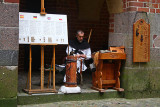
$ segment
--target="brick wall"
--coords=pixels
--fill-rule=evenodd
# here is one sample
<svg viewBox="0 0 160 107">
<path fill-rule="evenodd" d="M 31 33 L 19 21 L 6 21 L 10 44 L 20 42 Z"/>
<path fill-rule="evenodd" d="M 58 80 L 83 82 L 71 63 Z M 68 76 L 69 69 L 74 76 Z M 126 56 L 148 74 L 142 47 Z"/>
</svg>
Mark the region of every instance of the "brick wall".
<svg viewBox="0 0 160 107">
<path fill-rule="evenodd" d="M 125 46 L 125 52 L 127 55 L 127 57 L 123 67 L 121 70 L 121 87 L 125 89 L 125 98 L 136 98 L 151 97 L 155 97 L 160 96 L 160 82 L 159 84 L 160 79 L 155 77 L 160 74 L 160 45 L 159 46 L 160 40 L 160 18 L 159 9 L 160 9 L 159 5 L 160 0 L 123 0 L 123 12 L 114 14 L 113 17 L 114 18 L 110 17 L 110 28 L 111 29 L 109 35 L 109 46 Z M 141 63 L 141 62 L 134 63 L 133 60 L 133 24 L 140 19 L 143 19 L 148 23 L 150 24 L 150 62 Z M 114 24 L 114 28 L 113 26 L 111 27 L 112 22 Z"/>
<path fill-rule="evenodd" d="M 123 12 L 130 12 L 137 11 L 141 12 L 156 13 L 160 13 L 160 0 L 123 0 Z M 110 28 L 109 26 L 109 32 L 114 32 L 114 25 L 113 23 L 114 17 L 110 17 L 109 23 L 110 25 L 109 24 Z M 114 15 L 115 14 L 111 15 L 114 16 Z"/>
<path fill-rule="evenodd" d="M 78 2 L 75 0 L 45 0 L 45 8 L 47 13 L 54 14 L 65 14 L 67 15 L 68 25 L 68 36 L 69 40 L 74 38 L 77 30 L 80 29 L 84 30 L 85 34 L 85 38 L 88 39 L 88 36 L 90 32 L 90 29 L 92 29 L 92 35 L 90 40 L 90 44 L 92 51 L 93 52 L 97 51 L 103 48 L 107 48 L 108 42 L 108 35 L 109 25 L 109 14 L 107 11 L 107 6 L 105 2 L 104 2 L 100 12 L 100 19 L 96 21 L 84 20 L 80 20 L 78 16 L 79 14 Z M 40 6 L 39 2 L 37 2 L 37 0 L 31 2 L 31 0 L 21 0 L 20 3 L 20 11 L 23 12 L 35 12 L 39 13 L 40 11 Z M 58 46 L 60 45 L 56 46 L 56 63 L 58 64 L 62 64 L 63 59 L 66 55 L 65 52 L 67 46 L 65 45 Z M 50 63 L 52 55 L 52 46 L 46 46 L 45 49 L 45 63 Z M 27 60 L 25 59 L 24 50 L 24 46 L 20 46 L 20 53 L 19 60 L 20 66 L 19 64 L 19 69 L 23 69 L 24 67 L 24 60 Z M 39 5 L 32 5 L 35 4 L 38 3 Z"/>
<path fill-rule="evenodd" d="M 114 14 L 111 14 L 109 18 L 109 32 L 114 32 Z"/>
<path fill-rule="evenodd" d="M 123 6 L 124 12 L 129 11 L 141 11 L 153 13 L 160 13 L 160 8 L 159 10 L 160 4 L 160 0 L 123 0 Z"/>
</svg>

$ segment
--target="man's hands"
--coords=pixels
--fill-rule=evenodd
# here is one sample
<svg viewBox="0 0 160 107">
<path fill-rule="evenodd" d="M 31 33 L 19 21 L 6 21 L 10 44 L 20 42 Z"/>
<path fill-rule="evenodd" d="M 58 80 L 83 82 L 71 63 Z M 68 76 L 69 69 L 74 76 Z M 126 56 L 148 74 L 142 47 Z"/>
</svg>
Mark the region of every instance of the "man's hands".
<svg viewBox="0 0 160 107">
<path fill-rule="evenodd" d="M 76 55 L 78 59 L 79 58 L 82 57 L 82 58 L 86 58 L 86 55 L 82 54 L 78 54 L 80 55 Z"/>
</svg>

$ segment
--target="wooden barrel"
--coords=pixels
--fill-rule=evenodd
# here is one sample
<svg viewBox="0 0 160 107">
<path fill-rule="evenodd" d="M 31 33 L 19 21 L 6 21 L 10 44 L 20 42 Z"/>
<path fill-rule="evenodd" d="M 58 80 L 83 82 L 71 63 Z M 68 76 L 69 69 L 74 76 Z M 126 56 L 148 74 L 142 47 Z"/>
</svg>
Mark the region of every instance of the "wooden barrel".
<svg viewBox="0 0 160 107">
<path fill-rule="evenodd" d="M 66 63 L 66 81 L 65 86 L 68 87 L 76 87 L 77 85 L 77 80 L 76 76 L 77 68 L 77 57 L 71 56 L 67 56 Z"/>
</svg>

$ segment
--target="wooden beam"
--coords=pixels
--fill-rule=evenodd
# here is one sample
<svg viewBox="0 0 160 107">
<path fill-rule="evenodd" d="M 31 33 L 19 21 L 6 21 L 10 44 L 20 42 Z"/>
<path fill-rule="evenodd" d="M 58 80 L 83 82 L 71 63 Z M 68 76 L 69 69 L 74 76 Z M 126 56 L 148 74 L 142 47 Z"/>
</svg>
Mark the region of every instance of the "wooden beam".
<svg viewBox="0 0 160 107">
<path fill-rule="evenodd" d="M 55 91 L 55 44 L 53 47 L 53 88 Z"/>
<path fill-rule="evenodd" d="M 44 6 L 44 0 L 41 0 L 41 13 L 39 14 L 44 15 L 46 14 Z"/>
<path fill-rule="evenodd" d="M 29 61 L 29 90 L 31 90 L 31 72 L 32 60 L 32 54 L 31 45 L 29 46 L 30 50 L 30 53 L 29 58 L 30 56 Z"/>
<path fill-rule="evenodd" d="M 45 88 L 44 87 L 44 46 L 41 46 L 41 89 Z"/>
</svg>

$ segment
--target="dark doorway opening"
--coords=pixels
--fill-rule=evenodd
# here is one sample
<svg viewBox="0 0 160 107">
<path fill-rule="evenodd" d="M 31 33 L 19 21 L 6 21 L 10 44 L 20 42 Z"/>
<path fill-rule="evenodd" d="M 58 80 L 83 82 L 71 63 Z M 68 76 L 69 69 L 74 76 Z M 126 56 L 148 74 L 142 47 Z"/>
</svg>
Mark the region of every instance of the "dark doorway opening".
<svg viewBox="0 0 160 107">
<path fill-rule="evenodd" d="M 80 29 L 84 31 L 85 33 L 85 37 L 87 40 L 91 29 L 92 29 L 92 33 L 90 41 L 90 44 L 92 52 L 95 52 L 102 49 L 107 49 L 108 47 L 109 24 L 109 14 L 107 9 L 107 5 L 105 1 L 103 3 L 99 8 L 100 8 L 98 21 L 90 18 L 83 19 L 79 18 L 81 9 L 80 2 L 77 0 L 45 0 L 45 6 L 44 6 L 47 13 L 52 14 L 66 14 L 67 16 L 68 30 L 68 38 L 69 40 L 74 38 L 75 36 L 76 31 Z M 29 45 L 26 45 L 20 44 L 19 49 L 19 86 L 18 88 L 20 92 L 22 90 L 21 89 L 25 88 L 25 86 L 27 78 L 29 65 Z M 41 61 L 40 56 L 40 46 L 33 46 L 32 49 L 33 58 L 32 61 L 32 72 L 33 70 L 32 78 L 33 84 L 36 83 L 37 85 L 40 84 L 40 65 Z M 20 0 L 19 7 L 19 11 L 21 12 L 25 12 L 40 13 L 41 5 L 41 0 Z M 63 64 L 63 60 L 66 55 L 66 45 L 59 45 L 57 46 L 56 47 L 56 64 Z M 45 46 L 45 64 L 51 64 L 52 56 L 52 46 Z M 88 71 L 83 73 L 84 77 L 84 81 L 88 81 L 91 86 L 91 72 Z M 56 75 L 56 84 L 58 84 L 63 81 L 63 77 L 61 74 L 58 79 L 58 72 Z M 46 76 L 49 73 L 45 73 Z M 92 9 L 89 10 L 92 11 Z M 37 78 L 34 77 L 38 76 L 37 77 Z"/>
</svg>

